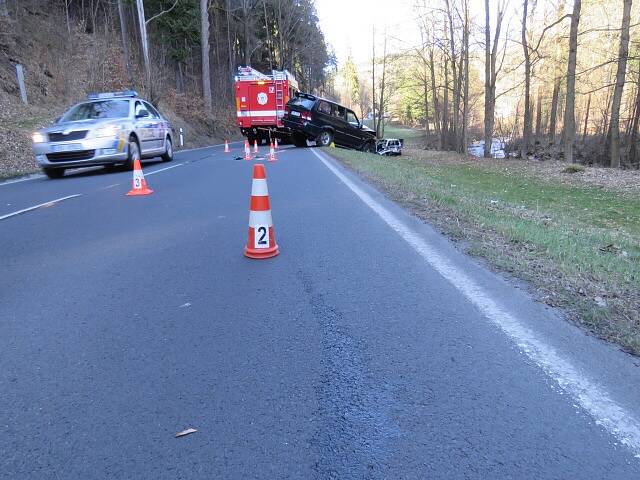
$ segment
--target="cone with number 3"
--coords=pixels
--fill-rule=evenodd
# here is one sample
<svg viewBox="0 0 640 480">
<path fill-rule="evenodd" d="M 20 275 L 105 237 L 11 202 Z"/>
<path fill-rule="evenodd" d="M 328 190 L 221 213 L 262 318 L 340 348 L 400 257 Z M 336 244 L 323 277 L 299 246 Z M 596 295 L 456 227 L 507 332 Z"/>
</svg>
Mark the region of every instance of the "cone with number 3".
<svg viewBox="0 0 640 480">
<path fill-rule="evenodd" d="M 147 185 L 141 166 L 140 160 L 136 159 L 134 162 L 132 189 L 125 195 L 130 196 L 139 196 L 152 194 L 154 192 Z"/>
<path fill-rule="evenodd" d="M 248 238 L 247 244 L 245 248 L 245 256 L 255 259 L 265 259 L 273 257 L 279 254 L 279 246 L 276 244 L 271 213 L 265 168 L 263 164 L 256 164 L 253 168 L 252 192 L 251 193 Z"/>
</svg>

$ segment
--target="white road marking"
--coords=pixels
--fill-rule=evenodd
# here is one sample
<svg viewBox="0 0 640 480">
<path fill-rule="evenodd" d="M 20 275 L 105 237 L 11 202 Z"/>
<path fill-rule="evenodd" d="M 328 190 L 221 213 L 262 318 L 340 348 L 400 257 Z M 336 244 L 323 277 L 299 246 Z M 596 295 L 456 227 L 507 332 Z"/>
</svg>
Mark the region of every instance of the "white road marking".
<svg viewBox="0 0 640 480">
<path fill-rule="evenodd" d="M 42 178 L 46 175 L 40 174 L 34 174 L 23 178 L 21 178 L 0 182 L 0 186 L 10 185 L 11 184 L 34 180 L 41 178 Z"/>
<path fill-rule="evenodd" d="M 15 216 L 46 206 L 51 206 L 57 203 L 73 198 L 79 197 L 83 194 L 76 194 L 56 199 L 27 208 L 1 216 L 0 215 L 0 220 L 2 220 Z"/>
<path fill-rule="evenodd" d="M 178 167 L 184 165 L 183 163 L 179 163 L 174 165 L 160 169 L 152 171 L 147 173 L 145 171 L 144 175 L 147 176 L 148 176 Z"/>
<path fill-rule="evenodd" d="M 622 443 L 631 449 L 636 457 L 640 458 L 640 422 L 628 411 L 617 403 L 604 388 L 583 374 L 567 359 L 561 356 L 553 347 L 546 344 L 517 317 L 492 298 L 489 293 L 404 223 L 349 179 L 321 154 L 311 150 L 336 177 L 341 181 L 414 249 L 419 255 L 473 304 L 493 323 L 498 327 L 533 361 L 564 390 L 570 394 L 584 410 L 592 416 L 597 424 L 601 425 Z"/>
</svg>

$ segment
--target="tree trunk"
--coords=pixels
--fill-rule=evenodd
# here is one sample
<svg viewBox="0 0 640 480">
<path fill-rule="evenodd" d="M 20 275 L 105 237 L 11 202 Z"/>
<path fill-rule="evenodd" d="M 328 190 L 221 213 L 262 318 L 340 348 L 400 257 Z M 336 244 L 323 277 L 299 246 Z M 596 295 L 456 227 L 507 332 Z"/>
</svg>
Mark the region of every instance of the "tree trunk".
<svg viewBox="0 0 640 480">
<path fill-rule="evenodd" d="M 640 122 L 640 66 L 639 64 L 638 77 L 638 87 L 636 91 L 635 108 L 634 115 L 631 124 L 630 141 L 629 139 L 630 145 L 629 160 L 632 164 L 637 166 L 640 165 L 640 162 L 637 161 L 637 147 L 638 137 Z"/>
<path fill-rule="evenodd" d="M 489 0 L 485 0 L 485 88 L 484 97 L 485 101 L 484 112 L 484 141 L 483 154 L 484 158 L 491 158 L 491 151 L 493 132 L 494 113 L 495 101 L 495 90 L 492 91 L 491 52 L 491 43 L 490 12 Z"/>
<path fill-rule="evenodd" d="M 429 54 L 429 65 L 431 80 L 431 87 L 433 99 L 434 113 L 434 123 L 437 136 L 440 135 L 441 130 L 440 123 L 440 108 L 437 89 L 436 85 L 435 66 L 434 60 L 433 49 L 430 49 Z"/>
<path fill-rule="evenodd" d="M 549 137 L 549 146 L 555 145 L 556 140 L 556 136 L 558 109 L 558 102 L 560 87 L 560 76 L 557 76 L 554 81 L 554 85 L 553 89 L 550 116 L 548 133 Z"/>
<path fill-rule="evenodd" d="M 126 70 L 128 77 L 130 86 L 133 87 L 134 80 L 133 79 L 133 75 L 131 70 L 129 48 L 129 39 L 126 18 L 123 5 L 122 0 L 118 0 L 117 3 L 120 25 L 121 31 L 121 35 L 123 51 L 123 59 Z"/>
<path fill-rule="evenodd" d="M 620 165 L 620 142 L 619 119 L 621 101 L 624 87 L 627 61 L 628 55 L 630 15 L 632 0 L 623 0 L 623 12 L 616 78 L 616 81 L 613 98 L 609 128 L 608 141 L 610 149 L 607 165 L 613 168 L 618 168 Z"/>
<path fill-rule="evenodd" d="M 469 96 L 469 23 L 468 0 L 464 0 L 464 25 L 463 38 L 464 60 L 464 79 L 463 104 L 462 135 L 462 143 L 460 153 L 466 154 L 467 152 L 469 140 L 468 138 Z"/>
<path fill-rule="evenodd" d="M 428 67 L 425 63 L 423 66 L 423 92 L 424 98 L 425 120 L 425 132 L 428 138 L 430 136 L 429 113 L 429 107 L 428 90 L 429 84 Z"/>
<path fill-rule="evenodd" d="M 566 99 L 564 115 L 564 160 L 573 164 L 573 146 L 575 135 L 575 77 L 577 50 L 577 40 L 581 6 L 581 0 L 574 0 L 574 5 L 571 20 L 569 42 L 569 50 L 567 74 L 567 78 Z"/>
<path fill-rule="evenodd" d="M 201 45 L 202 67 L 202 88 L 204 104 L 207 115 L 211 115 L 212 111 L 211 78 L 210 77 L 210 62 L 209 53 L 210 49 L 209 38 L 209 23 L 208 0 L 200 0 L 201 26 Z"/>
<path fill-rule="evenodd" d="M 589 94 L 587 102 L 583 131 L 583 142 L 585 142 L 587 136 L 588 130 L 588 126 L 590 110 L 591 100 L 591 94 Z"/>
<path fill-rule="evenodd" d="M 7 0 L 0 0 L 0 17 L 8 17 L 9 15 L 7 3 Z"/>
<path fill-rule="evenodd" d="M 524 56 L 525 74 L 524 107 L 523 132 L 521 151 L 521 158 L 526 159 L 529 151 L 530 136 L 531 130 L 531 104 L 530 95 L 531 69 L 530 54 L 527 39 L 527 27 L 528 5 L 528 0 L 524 0 L 523 5 L 523 10 L 521 38 Z"/>
<path fill-rule="evenodd" d="M 542 89 L 543 88 L 539 87 L 537 93 L 536 105 L 535 134 L 535 140 L 536 144 L 540 142 L 542 134 Z"/>
<path fill-rule="evenodd" d="M 442 150 L 447 147 L 448 129 L 449 115 L 448 93 L 449 89 L 448 68 L 448 59 L 445 55 L 444 62 L 444 85 L 443 108 L 443 112 L 441 132 L 440 143 L 440 149 Z"/>
<path fill-rule="evenodd" d="M 143 60 L 145 72 L 145 84 L 149 92 L 149 96 L 152 97 L 151 73 L 149 49 L 144 8 L 143 0 L 137 0 L 137 6 L 138 18 L 143 54 Z"/>
</svg>

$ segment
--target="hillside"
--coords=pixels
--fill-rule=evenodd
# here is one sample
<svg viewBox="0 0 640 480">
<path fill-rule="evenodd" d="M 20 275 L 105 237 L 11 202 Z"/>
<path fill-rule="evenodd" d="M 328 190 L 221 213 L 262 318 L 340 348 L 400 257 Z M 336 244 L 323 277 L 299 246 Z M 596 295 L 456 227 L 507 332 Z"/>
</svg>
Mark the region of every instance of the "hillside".
<svg viewBox="0 0 640 480">
<path fill-rule="evenodd" d="M 126 69 L 122 62 L 120 33 L 107 27 L 90 33 L 78 23 L 70 25 L 71 36 L 65 26 L 66 18 L 59 12 L 20 5 L 9 18 L 0 18 L 0 178 L 28 173 L 38 169 L 31 153 L 31 135 L 33 131 L 48 124 L 72 104 L 85 98 L 89 91 L 108 91 L 129 88 Z M 194 147 L 218 142 L 222 139 L 238 135 L 234 126 L 233 107 L 214 107 L 213 120 L 207 120 L 200 96 L 178 93 L 172 88 L 163 88 L 153 97 L 155 102 L 163 114 L 169 118 L 176 129 L 182 127 L 185 132 L 185 148 Z M 16 63 L 24 67 L 28 105 L 22 104 L 16 78 Z M 138 65 L 132 65 L 134 78 L 143 78 Z M 134 82 L 133 87 L 142 92 L 141 82 Z M 129 45 L 130 50 L 136 50 L 136 45 Z M 166 75 L 161 70 L 156 75 Z"/>
</svg>

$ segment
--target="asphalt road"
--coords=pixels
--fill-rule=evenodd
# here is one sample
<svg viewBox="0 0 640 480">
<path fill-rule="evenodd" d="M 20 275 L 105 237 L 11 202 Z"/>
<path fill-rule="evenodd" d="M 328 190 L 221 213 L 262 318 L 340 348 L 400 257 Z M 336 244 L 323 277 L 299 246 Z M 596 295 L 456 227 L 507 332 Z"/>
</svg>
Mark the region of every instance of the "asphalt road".
<svg viewBox="0 0 640 480">
<path fill-rule="evenodd" d="M 640 479 L 640 369 L 635 360 L 574 328 L 552 311 L 532 301 L 525 292 L 458 252 L 450 243 L 334 163 L 315 154 L 315 149 L 285 149 L 267 171 L 275 233 L 282 254 L 270 260 L 248 260 L 242 253 L 246 241 L 252 164 L 214 148 L 178 153 L 173 163 L 148 163 L 143 166 L 154 195 L 136 198 L 124 197 L 130 186 L 130 172 L 105 173 L 99 169 L 72 174 L 59 181 L 42 178 L 0 185 L 0 249 L 0 478 L 15 479 L 525 479 Z M 174 434 L 192 426 L 197 432 L 180 439 Z M 5 216 L 41 204 L 48 205 L 13 216 Z M 50 205 L 48 201 L 78 195 Z"/>
</svg>

